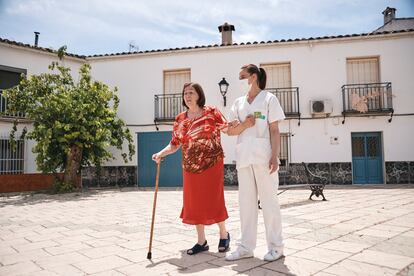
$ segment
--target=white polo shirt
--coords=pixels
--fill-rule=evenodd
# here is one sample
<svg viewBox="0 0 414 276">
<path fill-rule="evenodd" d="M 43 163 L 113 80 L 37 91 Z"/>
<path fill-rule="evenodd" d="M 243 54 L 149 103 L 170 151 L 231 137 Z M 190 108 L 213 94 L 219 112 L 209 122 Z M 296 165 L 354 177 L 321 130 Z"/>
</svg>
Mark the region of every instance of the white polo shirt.
<svg viewBox="0 0 414 276">
<path fill-rule="evenodd" d="M 262 90 L 256 97 L 250 105 L 248 102 L 246 96 L 239 97 L 233 104 L 229 116 L 229 121 L 237 119 L 241 122 L 243 122 L 249 114 L 254 115 L 256 119 L 254 126 L 243 131 L 237 138 L 236 153 L 236 165 L 237 169 L 256 164 L 261 164 L 268 165 L 271 155 L 271 149 L 269 124 L 278 121 L 285 120 L 285 115 L 276 96 L 266 91 Z"/>
</svg>

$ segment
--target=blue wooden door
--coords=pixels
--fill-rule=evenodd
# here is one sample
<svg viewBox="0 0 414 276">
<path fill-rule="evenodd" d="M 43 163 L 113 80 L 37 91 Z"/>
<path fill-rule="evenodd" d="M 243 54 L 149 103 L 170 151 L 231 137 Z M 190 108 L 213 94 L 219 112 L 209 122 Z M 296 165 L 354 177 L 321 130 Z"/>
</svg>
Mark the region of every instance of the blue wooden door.
<svg viewBox="0 0 414 276">
<path fill-rule="evenodd" d="M 156 163 L 151 159 L 153 154 L 164 148 L 171 140 L 171 131 L 161 131 L 157 132 L 148 132 L 138 133 L 138 187 L 154 187 L 156 175 Z M 166 157 L 164 161 L 161 163 L 159 185 L 161 187 L 177 187 L 182 186 L 182 160 L 181 149 L 173 154 Z"/>
<path fill-rule="evenodd" d="M 352 133 L 352 156 L 353 178 L 353 183 L 358 184 L 379 184 L 383 183 L 383 178 L 381 140 L 381 134 L 376 132 L 369 132 L 365 133 Z"/>
</svg>

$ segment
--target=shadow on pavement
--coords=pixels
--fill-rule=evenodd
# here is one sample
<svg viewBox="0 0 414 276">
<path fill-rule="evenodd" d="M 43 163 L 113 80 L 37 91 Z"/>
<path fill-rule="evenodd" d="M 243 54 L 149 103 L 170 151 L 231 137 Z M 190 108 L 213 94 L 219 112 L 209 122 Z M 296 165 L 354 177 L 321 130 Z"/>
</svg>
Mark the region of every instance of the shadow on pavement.
<svg viewBox="0 0 414 276">
<path fill-rule="evenodd" d="M 181 256 L 180 258 L 170 258 L 158 261 L 147 260 L 151 263 L 145 267 L 149 269 L 157 267 L 159 265 L 166 263 L 171 264 L 176 266 L 179 273 L 186 274 L 204 272 L 203 275 L 209 271 L 207 270 L 213 270 L 208 274 L 215 275 L 213 274 L 220 275 L 220 271 L 213 271 L 219 268 L 225 268 L 230 271 L 234 271 L 246 275 L 258 275 L 254 269 L 271 262 L 266 262 L 256 257 L 230 262 L 224 259 L 225 254 L 208 252 L 190 256 L 191 255 L 186 254 L 186 250 L 180 250 Z M 280 274 L 294 275 L 285 264 L 285 257 L 283 257 L 274 262 L 276 265 Z M 274 271 L 275 275 L 278 272 Z"/>
</svg>

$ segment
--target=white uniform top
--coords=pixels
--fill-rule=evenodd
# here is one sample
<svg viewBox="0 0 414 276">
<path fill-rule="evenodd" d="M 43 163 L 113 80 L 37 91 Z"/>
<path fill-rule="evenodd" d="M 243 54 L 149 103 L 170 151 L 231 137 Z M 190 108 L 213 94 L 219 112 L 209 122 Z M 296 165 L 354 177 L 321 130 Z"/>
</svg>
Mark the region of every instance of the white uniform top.
<svg viewBox="0 0 414 276">
<path fill-rule="evenodd" d="M 255 164 L 261 164 L 268 165 L 271 155 L 271 148 L 269 124 L 274 122 L 283 120 L 285 119 L 285 115 L 276 96 L 266 91 L 262 90 L 255 98 L 251 104 L 248 103 L 246 96 L 238 97 L 232 106 L 229 116 L 229 121 L 237 119 L 242 123 L 250 113 L 256 117 L 255 125 L 253 127 L 246 129 L 238 136 L 236 148 L 236 165 L 237 169 L 249 166 Z"/>
</svg>

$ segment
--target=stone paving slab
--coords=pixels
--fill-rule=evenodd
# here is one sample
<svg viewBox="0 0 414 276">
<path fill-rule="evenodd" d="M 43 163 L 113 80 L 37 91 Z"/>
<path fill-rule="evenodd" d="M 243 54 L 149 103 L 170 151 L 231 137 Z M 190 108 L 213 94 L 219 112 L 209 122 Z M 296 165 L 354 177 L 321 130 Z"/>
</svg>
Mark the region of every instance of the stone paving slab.
<svg viewBox="0 0 414 276">
<path fill-rule="evenodd" d="M 308 201 L 309 191 L 305 189 L 290 190 L 280 195 L 285 246 L 285 257 L 275 262 L 266 262 L 261 259 L 266 252 L 263 219 L 260 212 L 257 247 L 253 258 L 230 262 L 224 260 L 225 253 L 217 253 L 218 229 L 215 225 L 205 228 L 211 251 L 189 257 L 184 251 L 196 242 L 195 227 L 182 224 L 178 217 L 181 211 L 182 190 L 159 190 L 152 254 L 152 261 L 147 260 L 153 193 L 150 189 L 97 190 L 62 195 L 28 194 L 0 195 L 0 275 L 163 275 L 323 275 L 414 275 L 414 186 L 404 185 L 376 186 L 329 186 L 325 192 L 328 201 Z M 227 227 L 233 239 L 231 245 L 235 249 L 235 240 L 239 233 L 238 193 L 235 188 L 226 187 L 226 203 L 229 214 Z"/>
</svg>

